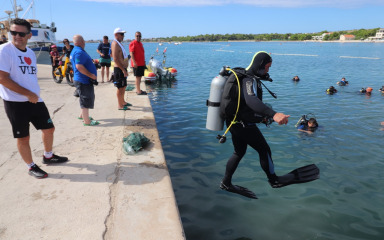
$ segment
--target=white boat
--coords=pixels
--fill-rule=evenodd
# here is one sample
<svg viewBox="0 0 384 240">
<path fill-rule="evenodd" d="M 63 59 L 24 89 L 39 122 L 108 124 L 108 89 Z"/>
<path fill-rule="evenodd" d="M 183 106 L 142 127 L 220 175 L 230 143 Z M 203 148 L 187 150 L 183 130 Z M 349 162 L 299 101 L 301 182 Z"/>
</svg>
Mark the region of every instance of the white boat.
<svg viewBox="0 0 384 240">
<path fill-rule="evenodd" d="M 50 55 L 50 46 L 56 43 L 56 38 L 55 34 L 56 30 L 55 24 L 53 22 L 48 26 L 45 24 L 41 24 L 39 20 L 34 18 L 32 19 L 25 19 L 32 24 L 32 29 L 31 27 L 32 36 L 28 43 L 28 47 L 32 49 L 35 53 L 37 58 L 37 63 L 42 64 L 51 64 Z M 0 31 L 1 35 L 6 35 L 8 40 L 11 39 L 10 28 L 10 21 L 15 18 L 19 18 L 18 13 L 24 9 L 20 6 L 17 6 L 16 0 L 14 0 L 12 7 L 13 11 L 4 11 L 9 16 L 4 18 L 0 18 Z M 20 18 L 24 18 L 29 11 L 33 8 L 34 4 L 34 0 L 31 0 L 29 5 L 27 9 L 24 13 Z M 5 18 L 7 20 L 1 20 Z"/>
</svg>

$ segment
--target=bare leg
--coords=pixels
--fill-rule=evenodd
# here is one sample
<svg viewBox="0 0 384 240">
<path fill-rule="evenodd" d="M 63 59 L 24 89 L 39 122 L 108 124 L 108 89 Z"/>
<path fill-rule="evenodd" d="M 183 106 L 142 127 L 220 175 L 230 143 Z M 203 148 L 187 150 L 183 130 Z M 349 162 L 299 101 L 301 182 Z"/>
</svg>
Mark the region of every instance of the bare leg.
<svg viewBox="0 0 384 240">
<path fill-rule="evenodd" d="M 140 86 L 141 80 L 142 77 L 136 76 L 135 84 L 136 88 L 136 93 L 140 94 L 141 92 Z"/>
<path fill-rule="evenodd" d="M 52 150 L 54 135 L 55 127 L 48 129 L 42 129 L 42 141 L 43 139 L 44 148 L 45 152 L 51 152 Z"/>
<path fill-rule="evenodd" d="M 90 118 L 89 117 L 89 109 L 87 108 L 82 108 L 81 111 L 81 115 L 85 124 L 90 124 L 91 122 Z"/>
<path fill-rule="evenodd" d="M 104 74 L 105 66 L 102 66 L 101 69 L 102 83 L 104 82 Z"/>
<path fill-rule="evenodd" d="M 30 136 L 26 136 L 28 137 L 21 138 L 17 138 L 17 146 L 20 154 L 22 158 L 26 164 L 30 164 L 34 161 L 33 160 L 31 152 L 30 143 L 29 145 Z"/>
<path fill-rule="evenodd" d="M 110 81 L 109 80 L 109 67 L 106 67 L 106 75 L 107 79 L 106 77 L 106 82 Z"/>
<path fill-rule="evenodd" d="M 123 108 L 126 103 L 124 99 L 125 89 L 123 86 L 122 88 L 118 88 L 117 91 L 118 109 L 119 107 L 119 109 Z"/>
</svg>

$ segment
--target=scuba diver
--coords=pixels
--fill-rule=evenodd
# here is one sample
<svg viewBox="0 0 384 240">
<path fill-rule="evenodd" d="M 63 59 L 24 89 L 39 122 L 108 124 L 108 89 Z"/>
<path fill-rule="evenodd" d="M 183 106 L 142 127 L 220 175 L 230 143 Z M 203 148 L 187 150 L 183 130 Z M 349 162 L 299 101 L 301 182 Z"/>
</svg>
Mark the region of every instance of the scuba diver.
<svg viewBox="0 0 384 240">
<path fill-rule="evenodd" d="M 358 91 L 361 93 L 363 93 L 367 95 L 371 95 L 372 94 L 372 90 L 374 90 L 370 87 L 366 87 L 368 88 L 363 88 Z"/>
<path fill-rule="evenodd" d="M 299 131 L 301 131 L 309 133 L 313 133 L 318 127 L 318 123 L 315 117 L 312 117 L 308 119 L 307 118 L 308 115 L 303 115 L 299 120 L 297 124 L 295 125 Z"/>
<path fill-rule="evenodd" d="M 326 90 L 327 94 L 334 95 L 332 94 L 337 93 L 337 90 L 333 87 L 335 86 L 331 86 Z"/>
<path fill-rule="evenodd" d="M 290 116 L 280 112 L 276 112 L 270 107 L 262 102 L 263 85 L 274 98 L 276 95 L 267 89 L 261 80 L 273 81 L 269 77 L 268 71 L 272 64 L 272 57 L 266 52 L 258 52 L 254 56 L 248 68 L 244 69 L 238 68 L 233 69 L 225 83 L 220 105 L 220 115 L 225 121 L 228 128 L 223 137 L 219 135 L 221 143 L 225 142 L 225 135 L 229 129 L 232 135 L 232 140 L 234 148 L 234 152 L 227 162 L 226 167 L 225 174 L 220 185 L 221 189 L 250 198 L 257 199 L 257 196 L 251 191 L 244 187 L 232 184 L 232 177 L 246 152 L 248 145 L 257 151 L 259 155 L 261 167 L 267 176 L 270 184 L 273 188 L 280 188 L 291 184 L 308 182 L 319 178 L 319 170 L 315 164 L 313 164 L 299 168 L 283 176 L 277 176 L 274 169 L 270 147 L 256 124 L 262 122 L 267 124 L 272 122 L 272 119 L 280 125 L 287 124 Z"/>
<path fill-rule="evenodd" d="M 292 81 L 298 82 L 299 80 L 300 82 L 300 78 L 298 76 L 294 76 L 292 79 Z"/>
<path fill-rule="evenodd" d="M 348 80 L 347 82 L 344 76 L 339 83 L 338 81 L 337 84 L 337 85 L 341 86 L 345 86 L 349 84 Z"/>
<path fill-rule="evenodd" d="M 383 95 L 384 93 L 384 86 L 382 86 L 379 90 Z"/>
</svg>

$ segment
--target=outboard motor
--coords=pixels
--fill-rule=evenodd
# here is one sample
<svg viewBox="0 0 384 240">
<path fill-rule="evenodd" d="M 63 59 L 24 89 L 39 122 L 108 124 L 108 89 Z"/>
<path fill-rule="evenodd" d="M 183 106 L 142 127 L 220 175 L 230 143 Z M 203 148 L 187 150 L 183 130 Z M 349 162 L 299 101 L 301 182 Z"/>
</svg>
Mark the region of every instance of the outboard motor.
<svg viewBox="0 0 384 240">
<path fill-rule="evenodd" d="M 168 70 L 166 70 L 163 68 L 161 63 L 157 60 L 153 58 L 151 58 L 148 64 L 150 68 L 151 71 L 157 75 L 162 76 L 167 76 L 168 74 Z"/>
<path fill-rule="evenodd" d="M 223 130 L 224 123 L 224 119 L 220 117 L 220 104 L 224 88 L 224 86 L 228 78 L 228 76 L 225 65 L 220 72 L 218 76 L 214 77 L 211 82 L 210 94 L 206 104 L 208 107 L 206 126 L 207 129 L 215 131 L 219 131 Z"/>
</svg>

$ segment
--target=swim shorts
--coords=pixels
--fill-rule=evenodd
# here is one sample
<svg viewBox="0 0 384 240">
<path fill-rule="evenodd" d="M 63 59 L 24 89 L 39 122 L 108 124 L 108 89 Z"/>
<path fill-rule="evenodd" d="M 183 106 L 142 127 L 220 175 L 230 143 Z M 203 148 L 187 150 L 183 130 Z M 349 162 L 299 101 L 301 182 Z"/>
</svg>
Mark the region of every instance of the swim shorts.
<svg viewBox="0 0 384 240">
<path fill-rule="evenodd" d="M 114 83 L 115 87 L 120 88 L 126 87 L 127 85 L 127 77 L 125 77 L 123 71 L 118 67 L 114 67 Z"/>
<path fill-rule="evenodd" d="M 101 58 L 99 59 L 100 65 L 101 66 L 105 66 L 109 68 L 111 65 L 111 59 L 107 59 Z"/>
<path fill-rule="evenodd" d="M 4 107 L 11 124 L 14 138 L 21 138 L 29 136 L 29 123 L 32 123 L 37 130 L 44 129 L 49 129 L 54 127 L 52 120 L 50 117 L 48 110 L 44 102 L 33 103 L 29 102 L 15 102 L 3 100 L 4 102 Z"/>
<path fill-rule="evenodd" d="M 133 68 L 134 76 L 140 77 L 144 76 L 144 72 L 146 68 L 146 66 L 138 66 L 137 68 Z"/>
</svg>

